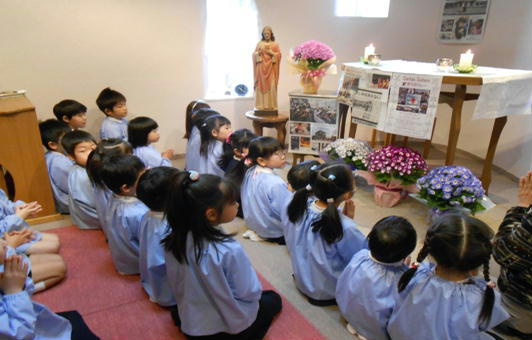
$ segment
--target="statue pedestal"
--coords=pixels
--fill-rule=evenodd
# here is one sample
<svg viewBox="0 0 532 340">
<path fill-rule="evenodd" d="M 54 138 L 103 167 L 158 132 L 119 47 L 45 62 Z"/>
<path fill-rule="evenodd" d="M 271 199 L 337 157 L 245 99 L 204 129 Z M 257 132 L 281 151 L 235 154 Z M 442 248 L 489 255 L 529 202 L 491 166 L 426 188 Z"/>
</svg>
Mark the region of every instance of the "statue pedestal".
<svg viewBox="0 0 532 340">
<path fill-rule="evenodd" d="M 288 121 L 288 117 L 284 115 L 277 115 L 279 114 L 271 115 L 258 115 L 253 111 L 248 111 L 245 115 L 248 119 L 252 120 L 254 131 L 257 136 L 263 136 L 263 127 L 274 128 L 277 130 L 277 138 L 280 144 L 284 147 L 285 143 L 286 133 L 286 122 Z"/>
</svg>

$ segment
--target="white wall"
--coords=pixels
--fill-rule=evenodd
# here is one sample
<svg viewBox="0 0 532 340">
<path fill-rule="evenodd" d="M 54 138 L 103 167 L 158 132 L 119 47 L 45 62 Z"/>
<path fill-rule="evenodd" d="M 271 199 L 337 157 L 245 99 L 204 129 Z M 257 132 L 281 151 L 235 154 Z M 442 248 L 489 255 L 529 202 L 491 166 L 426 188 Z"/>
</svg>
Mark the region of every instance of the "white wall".
<svg viewBox="0 0 532 340">
<path fill-rule="evenodd" d="M 99 91 L 108 85 L 127 95 L 130 116 L 149 115 L 159 122 L 162 138 L 158 148 L 173 147 L 184 153 L 183 128 L 185 107 L 189 101 L 204 96 L 202 43 L 203 45 L 204 2 L 199 0 L 109 0 L 49 0 L 45 2 L 0 0 L 0 27 L 2 34 L 2 51 L 0 55 L 0 90 L 26 89 L 41 119 L 52 117 L 52 106 L 61 99 L 72 98 L 80 101 L 89 107 L 89 130 L 96 134 L 103 115 L 98 110 L 94 102 Z M 333 0 L 257 0 L 261 22 L 272 26 L 285 58 L 290 48 L 308 39 L 322 40 L 335 50 L 339 63 L 357 60 L 369 42 L 373 42 L 385 59 L 397 58 L 431 62 L 438 57 L 447 56 L 457 59 L 466 48 L 473 48 L 476 63 L 487 66 L 532 69 L 532 0 L 492 0 L 486 33 L 482 42 L 476 45 L 443 45 L 436 40 L 442 1 L 430 0 L 391 0 L 390 17 L 386 19 L 356 18 L 334 18 Z M 532 167 L 532 116 L 512 116 L 509 120 L 500 141 L 495 163 L 518 176 Z M 483 157 L 487 147 L 492 121 L 470 121 L 474 103 L 466 103 L 458 147 Z M 212 102 L 213 107 L 229 117 L 235 127 L 251 127 L 242 115 L 254 105 L 251 99 Z M 288 92 L 299 87 L 297 77 L 289 73 L 288 66 L 283 62 L 279 87 L 280 110 L 288 110 Z M 434 141 L 446 145 L 450 113 L 449 107 L 441 104 Z M 338 76 L 328 76 L 323 83 L 323 89 L 336 89 Z M 369 129 L 360 129 L 358 137 L 369 138 Z"/>
</svg>

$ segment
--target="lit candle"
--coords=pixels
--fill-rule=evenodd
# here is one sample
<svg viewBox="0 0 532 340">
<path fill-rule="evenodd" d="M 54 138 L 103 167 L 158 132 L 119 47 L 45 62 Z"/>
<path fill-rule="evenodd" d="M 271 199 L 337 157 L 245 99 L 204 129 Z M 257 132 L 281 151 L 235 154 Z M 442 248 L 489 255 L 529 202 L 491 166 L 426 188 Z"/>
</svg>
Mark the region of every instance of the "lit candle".
<svg viewBox="0 0 532 340">
<path fill-rule="evenodd" d="M 374 54 L 375 54 L 375 48 L 372 43 L 369 46 L 365 47 L 364 54 L 364 60 L 368 61 L 368 56 Z"/>
<path fill-rule="evenodd" d="M 465 53 L 462 53 L 460 56 L 459 67 L 462 68 L 472 67 L 472 61 L 474 56 L 475 55 L 471 53 L 471 50 L 469 50 Z"/>
</svg>

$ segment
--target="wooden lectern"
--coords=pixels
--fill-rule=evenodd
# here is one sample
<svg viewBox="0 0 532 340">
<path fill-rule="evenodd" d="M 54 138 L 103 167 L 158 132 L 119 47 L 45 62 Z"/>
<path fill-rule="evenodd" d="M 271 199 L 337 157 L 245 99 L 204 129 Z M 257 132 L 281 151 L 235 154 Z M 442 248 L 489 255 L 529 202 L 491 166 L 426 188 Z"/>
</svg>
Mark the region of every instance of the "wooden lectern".
<svg viewBox="0 0 532 340">
<path fill-rule="evenodd" d="M 56 213 L 53 196 L 46 166 L 35 109 L 31 102 L 25 97 L 25 91 L 14 91 L 12 92 L 0 92 L 0 163 L 13 177 L 15 188 L 15 200 L 22 200 L 26 202 L 38 201 L 43 209 L 36 218 L 30 220 L 30 224 L 42 223 L 62 219 L 61 215 Z"/>
</svg>

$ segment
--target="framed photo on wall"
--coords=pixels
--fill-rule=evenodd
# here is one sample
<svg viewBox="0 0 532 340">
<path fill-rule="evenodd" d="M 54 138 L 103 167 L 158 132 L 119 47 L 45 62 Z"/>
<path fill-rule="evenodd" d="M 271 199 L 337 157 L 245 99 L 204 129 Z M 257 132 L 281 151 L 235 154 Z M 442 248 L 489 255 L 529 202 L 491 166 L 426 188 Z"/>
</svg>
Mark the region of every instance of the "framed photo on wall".
<svg viewBox="0 0 532 340">
<path fill-rule="evenodd" d="M 441 19 L 438 28 L 438 40 L 443 43 L 459 44 L 462 43 L 466 44 L 477 43 L 482 40 L 486 26 L 490 2 L 492 0 L 444 0 L 443 5 Z"/>
</svg>

